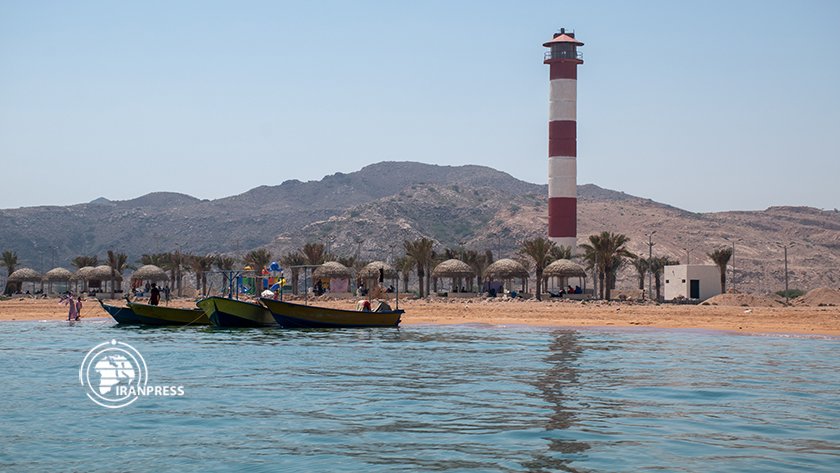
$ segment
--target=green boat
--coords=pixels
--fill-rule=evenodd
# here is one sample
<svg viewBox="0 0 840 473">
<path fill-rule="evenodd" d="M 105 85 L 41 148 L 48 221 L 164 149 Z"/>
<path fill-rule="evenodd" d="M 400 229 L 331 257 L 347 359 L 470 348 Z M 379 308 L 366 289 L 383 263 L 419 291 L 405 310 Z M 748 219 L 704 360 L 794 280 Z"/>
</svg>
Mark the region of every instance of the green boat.
<svg viewBox="0 0 840 473">
<path fill-rule="evenodd" d="M 180 308 L 134 303 L 127 304 L 141 324 L 154 325 L 206 325 L 210 324 L 210 320 L 201 308 Z"/>
<path fill-rule="evenodd" d="M 208 316 L 211 323 L 216 326 L 223 327 L 257 327 L 278 326 L 271 312 L 265 307 L 258 304 L 220 297 L 213 296 L 198 301 L 197 304 L 204 312 Z"/>
</svg>

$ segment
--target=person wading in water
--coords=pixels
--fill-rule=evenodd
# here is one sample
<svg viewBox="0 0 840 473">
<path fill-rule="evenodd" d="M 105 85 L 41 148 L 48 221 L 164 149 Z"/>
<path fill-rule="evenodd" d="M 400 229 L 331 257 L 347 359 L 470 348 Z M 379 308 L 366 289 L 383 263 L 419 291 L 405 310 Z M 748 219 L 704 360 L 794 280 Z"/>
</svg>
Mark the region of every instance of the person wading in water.
<svg viewBox="0 0 840 473">
<path fill-rule="evenodd" d="M 68 315 L 68 321 L 76 320 L 80 319 L 79 311 L 81 307 L 81 300 L 77 303 L 74 299 L 73 294 L 68 292 L 67 297 L 60 300 L 60 304 L 67 304 L 69 308 Z"/>
</svg>

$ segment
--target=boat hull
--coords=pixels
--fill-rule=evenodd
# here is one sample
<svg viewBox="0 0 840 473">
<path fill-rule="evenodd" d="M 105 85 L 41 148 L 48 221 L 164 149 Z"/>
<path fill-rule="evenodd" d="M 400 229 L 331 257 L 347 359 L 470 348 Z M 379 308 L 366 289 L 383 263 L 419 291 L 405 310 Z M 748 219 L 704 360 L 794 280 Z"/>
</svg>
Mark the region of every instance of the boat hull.
<svg viewBox="0 0 840 473">
<path fill-rule="evenodd" d="M 206 325 L 210 324 L 210 320 L 203 310 L 199 308 L 192 309 L 186 308 L 179 308 L 131 303 L 130 306 L 137 317 L 143 324 L 152 325 Z"/>
<path fill-rule="evenodd" d="M 344 328 L 367 327 L 393 327 L 399 324 L 404 310 L 396 310 L 384 312 L 364 312 L 303 305 L 263 298 L 261 301 L 271 312 L 278 324 L 287 328 Z"/>
<path fill-rule="evenodd" d="M 197 302 L 197 304 L 205 313 L 213 325 L 221 327 L 261 327 L 276 326 L 277 323 L 269 310 L 261 305 L 237 300 L 218 297 L 208 297 Z"/>
<path fill-rule="evenodd" d="M 139 325 L 143 323 L 130 307 L 119 307 L 106 304 L 99 300 L 101 307 L 119 324 Z"/>
</svg>

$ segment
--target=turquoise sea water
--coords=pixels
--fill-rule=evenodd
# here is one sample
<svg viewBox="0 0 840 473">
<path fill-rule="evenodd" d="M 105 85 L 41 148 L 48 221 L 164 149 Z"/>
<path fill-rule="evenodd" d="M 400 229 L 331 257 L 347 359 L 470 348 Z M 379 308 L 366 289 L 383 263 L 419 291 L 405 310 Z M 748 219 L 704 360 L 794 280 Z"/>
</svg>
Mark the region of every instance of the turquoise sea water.
<svg viewBox="0 0 840 473">
<path fill-rule="evenodd" d="M 86 321 L 69 326 L 66 322 L 0 322 L 0 471 L 648 471 L 840 471 L 840 339 L 748 335 L 692 331 L 586 330 L 469 326 L 409 326 L 401 328 L 321 331 L 223 330 L 204 328 L 123 328 L 106 321 Z M 107 409 L 90 402 L 78 380 L 79 367 L 88 349 L 113 338 L 139 349 L 148 364 L 150 385 L 183 385 L 184 397 L 143 397 L 123 409 Z"/>
</svg>

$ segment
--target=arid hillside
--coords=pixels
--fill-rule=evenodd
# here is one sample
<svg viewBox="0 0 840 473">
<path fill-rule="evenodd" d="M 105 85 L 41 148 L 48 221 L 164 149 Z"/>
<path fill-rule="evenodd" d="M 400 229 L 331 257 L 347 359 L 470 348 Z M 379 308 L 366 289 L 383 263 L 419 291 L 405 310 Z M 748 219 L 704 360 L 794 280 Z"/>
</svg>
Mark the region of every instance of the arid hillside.
<svg viewBox="0 0 840 473">
<path fill-rule="evenodd" d="M 44 270 L 57 266 L 70 267 L 70 258 L 89 253 L 103 257 L 108 248 L 124 252 L 135 262 L 141 254 L 179 250 L 194 253 L 241 253 L 257 247 L 267 246 L 277 256 L 310 241 L 322 241 L 337 255 L 355 255 L 364 260 L 387 259 L 400 254 L 402 240 L 425 236 L 438 242 L 437 249 L 461 246 L 482 250 L 491 249 L 495 255 L 512 256 L 523 239 L 543 235 L 546 228 L 546 187 L 521 181 L 505 173 L 482 166 L 439 166 L 406 162 L 382 162 L 349 174 L 334 174 L 315 182 L 286 181 L 276 186 L 262 186 L 242 194 L 210 201 L 172 193 L 154 193 L 126 201 L 96 200 L 90 203 L 63 207 L 37 207 L 0 210 L 0 248 L 17 251 L 22 265 Z M 735 284 L 738 289 L 759 292 L 773 292 L 784 287 L 783 252 L 777 243 L 796 243 L 789 253 L 790 283 L 791 288 L 840 287 L 840 213 L 804 207 L 778 207 L 748 212 L 692 213 L 657 202 L 590 185 L 579 186 L 579 243 L 592 233 L 606 230 L 628 234 L 633 252 L 648 255 L 647 233 L 655 230 L 653 253 L 693 263 L 709 262 L 706 254 L 718 246 L 735 244 Z M 625 269 L 618 283 L 621 288 L 635 285 L 632 269 Z"/>
</svg>

